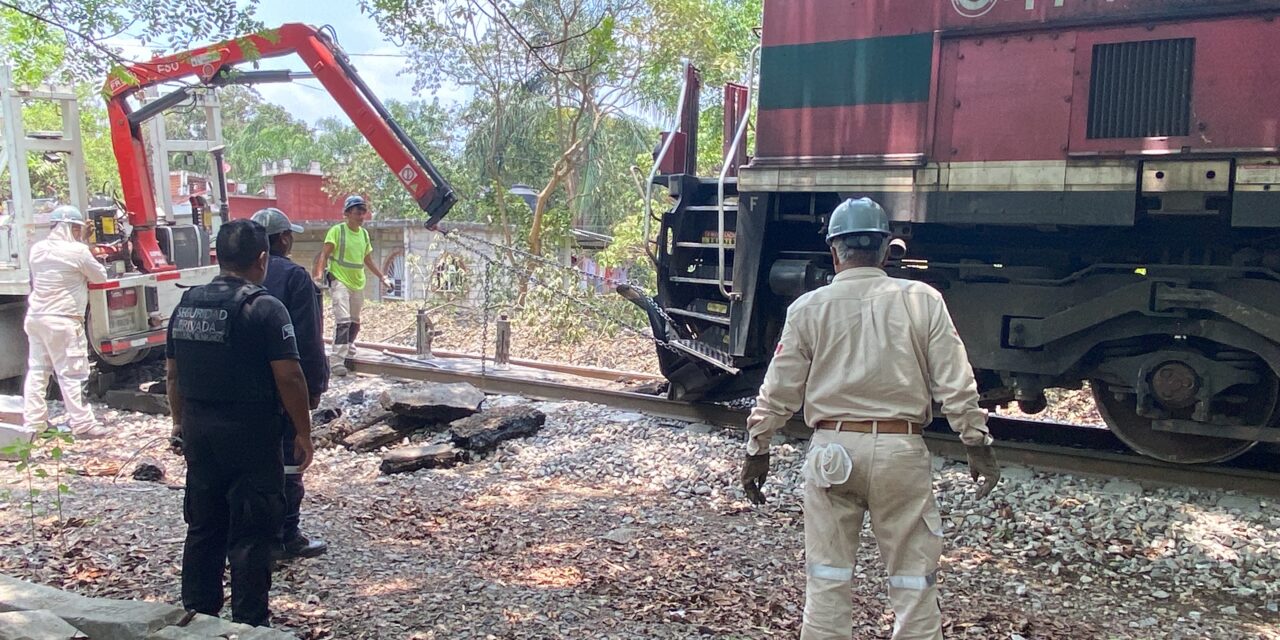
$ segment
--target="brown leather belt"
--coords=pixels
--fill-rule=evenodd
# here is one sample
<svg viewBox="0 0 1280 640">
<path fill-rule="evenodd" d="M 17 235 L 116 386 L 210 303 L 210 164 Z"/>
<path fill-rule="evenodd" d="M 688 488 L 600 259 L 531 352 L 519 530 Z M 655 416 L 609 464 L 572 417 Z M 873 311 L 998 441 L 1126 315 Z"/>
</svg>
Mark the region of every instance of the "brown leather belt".
<svg viewBox="0 0 1280 640">
<path fill-rule="evenodd" d="M 823 420 L 815 424 L 814 428 L 822 430 L 833 430 L 843 432 L 875 433 L 886 434 L 920 434 L 922 430 L 920 425 L 915 424 L 902 420 L 845 421 L 835 421 Z"/>
</svg>

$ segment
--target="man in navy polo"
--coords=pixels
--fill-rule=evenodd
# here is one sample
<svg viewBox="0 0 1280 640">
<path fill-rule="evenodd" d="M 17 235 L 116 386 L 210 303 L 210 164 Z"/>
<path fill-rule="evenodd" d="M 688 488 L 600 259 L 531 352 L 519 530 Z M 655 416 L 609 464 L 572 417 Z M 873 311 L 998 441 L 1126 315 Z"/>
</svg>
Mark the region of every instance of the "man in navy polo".
<svg viewBox="0 0 1280 640">
<path fill-rule="evenodd" d="M 330 373 L 324 349 L 321 293 L 305 269 L 288 258 L 294 241 L 293 234 L 303 232 L 302 227 L 292 224 L 286 215 L 278 208 L 266 208 L 255 213 L 251 219 L 265 227 L 269 239 L 270 255 L 267 274 L 263 285 L 271 295 L 281 300 L 289 311 L 294 327 L 301 365 L 307 383 L 311 409 L 317 409 L 322 394 L 327 390 Z M 300 508 L 305 492 L 303 478 L 292 458 L 293 431 L 287 428 L 283 438 L 283 448 L 285 460 L 285 515 L 281 535 L 281 546 L 275 551 L 278 558 L 315 557 L 327 552 L 327 543 L 303 535 L 300 530 Z"/>
</svg>

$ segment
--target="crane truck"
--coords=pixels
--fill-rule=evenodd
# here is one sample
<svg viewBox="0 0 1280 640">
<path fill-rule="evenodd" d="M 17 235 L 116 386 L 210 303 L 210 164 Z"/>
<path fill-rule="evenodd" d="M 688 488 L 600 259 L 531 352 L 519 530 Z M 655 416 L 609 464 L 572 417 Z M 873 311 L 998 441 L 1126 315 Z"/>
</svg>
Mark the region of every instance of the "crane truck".
<svg viewBox="0 0 1280 640">
<path fill-rule="evenodd" d="M 199 92 L 234 85 L 250 85 L 313 78 L 321 83 L 427 215 L 427 227 L 435 227 L 458 199 L 450 185 L 361 78 L 330 29 L 293 23 L 198 48 L 116 68 L 101 91 L 106 99 L 112 144 L 121 179 L 121 198 L 112 206 L 88 206 L 76 134 L 74 93 L 15 89 L 0 76 L 0 99 L 11 107 L 4 112 L 4 131 L 14 197 L 0 221 L 0 342 L 25 346 L 21 328 L 23 300 L 29 292 L 28 246 L 48 230 L 47 220 L 37 213 L 24 163 L 28 152 L 58 152 L 70 155 L 71 201 L 85 211 L 93 230 L 93 253 L 106 265 L 112 277 L 104 283 L 91 285 L 85 327 L 91 349 L 99 360 L 118 367 L 141 359 L 151 350 L 164 344 L 168 316 L 185 288 L 209 282 L 218 271 L 208 247 L 217 227 L 228 218 L 226 178 L 220 148 L 213 149 L 219 211 L 194 212 L 190 223 L 178 224 L 163 211 L 157 188 L 168 189 L 154 180 L 143 125 L 174 107 L 188 102 Z M 26 131 L 21 122 L 21 100 L 43 97 L 63 101 L 64 131 L 55 136 Z M 295 54 L 307 65 L 307 72 L 256 69 L 259 60 Z M 22 358 L 4 358 L 0 379 L 21 375 Z M 142 103 L 138 97 L 176 82 L 177 87 Z"/>
</svg>

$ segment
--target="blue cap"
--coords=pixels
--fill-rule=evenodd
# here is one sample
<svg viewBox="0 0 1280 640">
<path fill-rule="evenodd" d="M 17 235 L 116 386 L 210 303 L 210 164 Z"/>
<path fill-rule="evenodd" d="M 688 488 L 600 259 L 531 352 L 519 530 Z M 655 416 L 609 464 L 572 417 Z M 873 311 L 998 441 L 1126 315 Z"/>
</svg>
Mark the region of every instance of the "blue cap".
<svg viewBox="0 0 1280 640">
<path fill-rule="evenodd" d="M 363 197 L 356 195 L 352 195 L 346 198 L 343 209 L 344 213 L 353 207 L 358 206 L 367 206 L 366 202 Z"/>
</svg>

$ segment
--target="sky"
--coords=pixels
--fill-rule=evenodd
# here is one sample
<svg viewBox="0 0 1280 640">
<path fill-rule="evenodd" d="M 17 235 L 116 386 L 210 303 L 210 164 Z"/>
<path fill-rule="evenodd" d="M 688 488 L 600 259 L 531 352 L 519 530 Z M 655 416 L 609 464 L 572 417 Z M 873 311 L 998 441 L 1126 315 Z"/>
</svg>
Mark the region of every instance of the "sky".
<svg viewBox="0 0 1280 640">
<path fill-rule="evenodd" d="M 318 27 L 327 24 L 335 28 L 340 46 L 349 54 L 362 78 L 382 101 L 438 98 L 446 104 L 459 102 L 465 98 L 462 88 L 445 86 L 434 97 L 431 93 L 415 94 L 412 87 L 414 80 L 412 72 L 402 73 L 406 60 L 395 46 L 384 38 L 373 19 L 361 14 L 356 2 L 346 0 L 302 2 L 282 0 L 261 0 L 256 11 L 257 18 L 269 28 L 290 22 L 304 22 Z M 336 117 L 345 120 L 345 115 L 315 79 L 286 84 L 262 84 L 256 88 L 269 101 L 287 107 L 297 117 L 312 124 L 325 117 Z M 306 67 L 296 55 L 263 62 L 262 68 L 286 68 L 303 71 Z"/>
<path fill-rule="evenodd" d="M 283 0 L 260 0 L 255 15 L 268 29 L 290 22 L 302 22 L 318 27 L 328 24 L 334 27 L 341 47 L 347 52 L 363 80 L 383 102 L 438 98 L 444 104 L 460 104 L 467 96 L 465 89 L 447 84 L 434 93 L 426 92 L 419 94 L 413 91 L 414 78 L 412 72 L 403 72 L 407 60 L 397 48 L 382 35 L 373 19 L 361 14 L 356 2 L 348 0 L 327 1 L 321 0 L 305 3 Z M 336 117 L 346 122 L 346 116 L 316 79 L 283 83 L 260 84 L 254 87 L 266 100 L 285 107 L 296 117 L 312 125 L 325 117 Z M 117 38 L 106 42 L 121 47 L 126 57 L 138 60 L 151 58 L 149 51 L 135 39 Z M 295 55 L 261 61 L 261 69 L 287 69 L 304 72 L 307 66 Z M 192 43 L 193 48 L 213 42 Z"/>
</svg>

